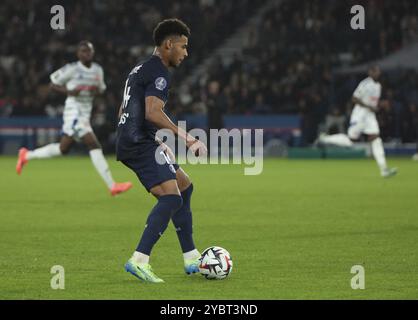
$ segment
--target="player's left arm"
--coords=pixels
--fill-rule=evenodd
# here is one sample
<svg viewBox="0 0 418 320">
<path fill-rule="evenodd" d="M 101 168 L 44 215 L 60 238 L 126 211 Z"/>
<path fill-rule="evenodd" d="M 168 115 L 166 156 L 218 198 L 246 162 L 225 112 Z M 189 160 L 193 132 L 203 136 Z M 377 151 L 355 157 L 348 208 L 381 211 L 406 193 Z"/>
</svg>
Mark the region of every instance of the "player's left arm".
<svg viewBox="0 0 418 320">
<path fill-rule="evenodd" d="M 105 91 L 107 87 L 104 81 L 104 74 L 103 70 L 101 66 L 99 66 L 98 76 L 99 80 L 98 86 L 94 88 L 94 89 L 90 91 L 90 94 L 95 97 L 101 94 Z"/>
<path fill-rule="evenodd" d="M 145 119 L 151 122 L 157 127 L 161 129 L 168 129 L 181 138 L 186 141 L 186 146 L 192 150 L 192 152 L 201 154 L 203 155 L 207 153 L 207 149 L 205 145 L 200 141 L 196 139 L 181 128 L 175 125 L 163 110 L 165 102 L 158 97 L 154 96 L 147 96 L 145 100 Z"/>
<path fill-rule="evenodd" d="M 145 119 L 149 121 L 153 124 L 160 129 L 168 129 L 177 135 L 186 140 L 187 138 L 187 133 L 183 130 L 175 125 L 163 110 L 165 103 L 161 98 L 154 96 L 147 96 L 145 99 Z"/>
<path fill-rule="evenodd" d="M 105 91 L 107 87 L 105 82 L 104 79 L 104 72 L 101 66 L 99 69 L 99 82 L 98 93 L 101 94 Z"/>
</svg>

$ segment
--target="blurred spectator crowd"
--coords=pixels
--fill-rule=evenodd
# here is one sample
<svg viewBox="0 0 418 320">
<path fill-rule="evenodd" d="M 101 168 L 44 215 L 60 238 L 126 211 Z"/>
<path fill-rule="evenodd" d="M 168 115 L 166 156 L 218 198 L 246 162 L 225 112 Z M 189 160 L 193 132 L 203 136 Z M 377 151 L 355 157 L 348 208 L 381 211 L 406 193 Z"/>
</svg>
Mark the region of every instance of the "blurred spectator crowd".
<svg viewBox="0 0 418 320">
<path fill-rule="evenodd" d="M 95 60 L 104 67 L 107 92 L 95 101 L 95 113 L 93 117 L 93 126 L 105 135 L 114 130 L 116 114 L 120 104 L 124 83 L 128 73 L 138 62 L 150 55 L 153 51 L 152 31 L 159 21 L 165 18 L 178 17 L 187 23 L 192 31 L 190 42 L 189 57 L 175 73 L 174 83 L 179 83 L 192 69 L 196 64 L 207 56 L 218 45 L 250 16 L 260 3 L 243 0 L 236 7 L 232 1 L 209 0 L 184 0 L 180 1 L 164 0 L 137 0 L 94 0 L 58 1 L 65 9 L 65 30 L 52 30 L 50 26 L 51 15 L 50 10 L 58 2 L 50 0 L 38 0 L 24 1 L 2 0 L 0 6 L 0 28 L 1 32 L 0 57 L 0 117 L 14 116 L 45 115 L 53 117 L 61 115 L 65 98 L 48 90 L 49 76 L 53 71 L 68 63 L 76 60 L 75 52 L 77 43 L 84 39 L 90 40 L 95 46 Z"/>
<path fill-rule="evenodd" d="M 217 58 L 209 69 L 207 83 L 192 89 L 195 94 L 200 91 L 200 97 L 195 98 L 188 111 L 208 113 L 212 111 L 206 101 L 211 101 L 210 94 L 217 94 L 217 108 L 225 113 L 248 114 L 285 113 L 301 114 L 302 121 L 303 143 L 308 144 L 313 142 L 327 117 L 336 113 L 344 118 L 341 129 L 345 129 L 350 110 L 351 95 L 359 81 L 366 77 L 365 73 L 354 79 L 350 76 L 343 76 L 337 80 L 334 70 L 344 66 L 353 66 L 383 57 L 411 43 L 418 41 L 418 6 L 416 1 L 409 0 L 353 1 L 311 0 L 313 1 L 284 1 L 266 12 L 259 25 L 252 29 L 248 37 L 242 54 L 236 55 L 231 64 L 223 65 L 221 57 Z M 417 72 L 400 71 L 383 76 L 383 98 L 389 94 L 399 101 L 402 116 L 397 117 L 395 121 L 398 128 L 405 125 L 398 121 L 409 121 L 408 115 L 412 105 L 417 103 Z M 350 7 L 356 4 L 362 4 L 366 13 L 366 30 L 353 30 L 350 26 Z M 381 124 L 390 128 L 386 138 L 393 137 L 401 138 L 400 131 L 389 121 Z M 402 135 L 403 141 L 416 141 L 416 132 Z M 384 120 L 387 107 L 378 116 Z"/>
<path fill-rule="evenodd" d="M 56 2 L 47 0 L 19 1 L 3 0 L 0 6 L 0 30 L 2 30 L 0 50 L 0 117 L 30 115 L 61 116 L 64 97 L 48 92 L 49 74 L 69 61 L 75 61 L 75 45 L 82 39 L 92 40 L 96 50 L 95 60 L 103 66 L 108 89 L 104 95 L 96 100 L 93 126 L 104 136 L 114 130 L 116 113 L 121 100 L 122 89 L 127 73 L 139 61 L 152 53 L 152 30 L 162 18 L 177 17 L 188 23 L 192 31 L 188 60 L 174 74 L 174 85 L 167 110 L 176 117 L 186 113 L 207 114 L 213 126 L 221 126 L 220 117 L 224 114 L 265 114 L 272 113 L 301 114 L 304 144 L 311 144 L 320 130 L 344 130 L 351 107 L 350 97 L 358 82 L 365 76 L 336 76 L 333 70 L 339 67 L 354 65 L 380 58 L 418 40 L 418 6 L 415 0 L 336 1 L 328 0 L 294 1 L 280 1 L 262 17 L 260 24 L 251 28 L 241 54 L 236 54 L 230 64 L 223 63 L 222 57 L 215 57 L 204 78 L 186 86 L 183 80 L 229 36 L 248 21 L 266 1 L 173 0 L 123 0 L 61 1 L 66 13 L 66 30 L 52 31 L 49 24 L 51 17 L 50 9 Z M 388 139 L 396 138 L 414 142 L 417 138 L 418 73 L 414 71 L 402 71 L 385 73 L 382 80 L 383 92 L 379 116 L 383 138 Z M 366 13 L 366 30 L 352 30 L 350 26 L 350 7 L 356 4 L 364 5 Z"/>
</svg>

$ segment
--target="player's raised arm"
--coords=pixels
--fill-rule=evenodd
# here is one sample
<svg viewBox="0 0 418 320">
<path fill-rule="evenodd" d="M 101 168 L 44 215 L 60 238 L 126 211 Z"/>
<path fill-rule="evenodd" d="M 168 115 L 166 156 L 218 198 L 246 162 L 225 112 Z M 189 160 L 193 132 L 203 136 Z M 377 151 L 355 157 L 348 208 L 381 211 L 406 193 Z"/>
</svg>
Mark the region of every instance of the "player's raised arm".
<svg viewBox="0 0 418 320">
<path fill-rule="evenodd" d="M 207 149 L 205 145 L 201 142 L 190 135 L 185 131 L 174 124 L 165 113 L 163 110 L 164 105 L 164 101 L 157 97 L 153 96 L 148 96 L 145 100 L 145 119 L 151 122 L 157 127 L 161 129 L 168 129 L 170 130 L 184 140 L 185 140 L 187 147 L 191 149 L 194 152 L 198 151 L 202 155 L 207 154 Z"/>
</svg>

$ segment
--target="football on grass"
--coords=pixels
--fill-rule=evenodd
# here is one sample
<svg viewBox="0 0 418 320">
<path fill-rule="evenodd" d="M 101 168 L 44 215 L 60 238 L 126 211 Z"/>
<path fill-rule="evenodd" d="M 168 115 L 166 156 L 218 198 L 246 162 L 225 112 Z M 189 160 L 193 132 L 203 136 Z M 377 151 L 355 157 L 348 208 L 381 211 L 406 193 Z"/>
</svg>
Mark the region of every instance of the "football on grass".
<svg viewBox="0 0 418 320">
<path fill-rule="evenodd" d="M 201 256 L 200 260 L 199 269 L 201 274 L 207 279 L 212 279 L 221 280 L 226 278 L 230 274 L 232 270 L 233 264 L 231 257 L 229 253 L 226 249 L 219 247 L 213 246 L 204 250 Z"/>
</svg>

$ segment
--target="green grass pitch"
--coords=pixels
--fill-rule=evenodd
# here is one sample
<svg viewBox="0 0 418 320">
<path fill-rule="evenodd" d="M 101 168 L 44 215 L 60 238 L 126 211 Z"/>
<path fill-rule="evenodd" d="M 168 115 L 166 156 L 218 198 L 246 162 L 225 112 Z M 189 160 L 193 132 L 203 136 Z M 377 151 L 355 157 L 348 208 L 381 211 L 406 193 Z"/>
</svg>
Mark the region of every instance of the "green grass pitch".
<svg viewBox="0 0 418 320">
<path fill-rule="evenodd" d="M 183 166 L 194 182 L 195 190 L 192 200 L 195 240 L 200 250 L 212 245 L 224 246 L 232 255 L 234 268 L 229 278 L 222 281 L 209 281 L 199 275 L 187 276 L 183 273 L 181 252 L 172 223 L 154 249 L 151 261 L 155 272 L 167 282 L 160 285 L 142 283 L 124 271 L 123 266 L 135 248 L 154 200 L 140 185 L 133 173 L 110 157 L 109 161 L 114 177 L 119 181 L 132 180 L 135 187 L 125 194 L 112 198 L 87 157 L 72 157 L 30 162 L 20 177 L 15 174 L 15 157 L 1 157 L 0 228 L 0 299 L 418 299 L 418 164 L 408 159 L 389 159 L 390 164 L 399 167 L 399 176 L 387 180 L 380 178 L 374 160 L 287 160 L 265 159 L 263 174 L 256 176 L 244 176 L 243 167 L 238 165 L 217 165 Z M 352 265 L 362 265 L 365 270 L 365 290 L 353 290 L 350 285 Z M 52 275 L 50 270 L 55 264 L 65 267 L 65 290 L 53 290 L 50 286 Z"/>
</svg>

